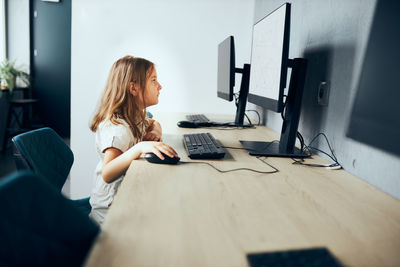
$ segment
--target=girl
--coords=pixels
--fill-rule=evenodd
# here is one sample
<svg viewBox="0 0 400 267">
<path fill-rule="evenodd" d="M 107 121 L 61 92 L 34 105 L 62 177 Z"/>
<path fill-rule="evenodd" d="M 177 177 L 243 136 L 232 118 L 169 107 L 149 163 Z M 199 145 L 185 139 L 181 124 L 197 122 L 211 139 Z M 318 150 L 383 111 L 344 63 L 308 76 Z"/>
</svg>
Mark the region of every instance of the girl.
<svg viewBox="0 0 400 267">
<path fill-rule="evenodd" d="M 142 153 L 154 152 L 159 158 L 164 159 L 163 153 L 171 157 L 178 157 L 177 153 L 169 146 L 161 142 L 162 129 L 159 123 L 145 117 L 147 107 L 158 103 L 158 97 L 162 87 L 157 80 L 157 74 L 154 64 L 146 59 L 129 56 L 125 56 L 114 63 L 110 71 L 101 100 L 90 126 L 91 131 L 95 132 L 96 147 L 100 160 L 96 168 L 93 188 L 90 199 L 92 209 L 90 217 L 101 224 L 104 220 L 107 211 L 110 206 L 127 169 L 132 161 L 140 157 Z"/>
</svg>

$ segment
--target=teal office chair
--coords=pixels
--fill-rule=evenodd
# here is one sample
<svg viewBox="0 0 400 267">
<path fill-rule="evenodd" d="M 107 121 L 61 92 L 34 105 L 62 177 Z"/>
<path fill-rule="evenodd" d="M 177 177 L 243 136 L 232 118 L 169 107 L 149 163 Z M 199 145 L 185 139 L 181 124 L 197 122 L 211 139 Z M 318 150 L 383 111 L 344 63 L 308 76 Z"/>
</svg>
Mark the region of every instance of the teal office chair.
<svg viewBox="0 0 400 267">
<path fill-rule="evenodd" d="M 99 226 L 75 207 L 71 200 L 67 199 L 43 178 L 30 171 L 20 171 L 12 174 L 0 180 L 0 266 L 81 266 L 99 231 Z"/>
<path fill-rule="evenodd" d="M 12 138 L 12 141 L 14 145 L 14 159 L 18 170 L 32 170 L 32 171 L 48 180 L 60 192 L 68 176 L 74 160 L 74 156 L 72 151 L 65 143 L 61 137 L 52 129 L 47 127 L 20 134 Z M 89 198 L 74 200 L 75 205 L 87 215 L 91 212 L 91 207 L 89 203 Z"/>
</svg>

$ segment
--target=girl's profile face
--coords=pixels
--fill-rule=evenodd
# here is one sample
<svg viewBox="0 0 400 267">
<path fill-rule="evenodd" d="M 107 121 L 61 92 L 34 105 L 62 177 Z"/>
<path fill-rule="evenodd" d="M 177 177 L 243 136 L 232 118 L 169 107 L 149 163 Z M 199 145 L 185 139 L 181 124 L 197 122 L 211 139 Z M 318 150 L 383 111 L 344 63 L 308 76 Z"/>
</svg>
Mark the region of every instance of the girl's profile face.
<svg viewBox="0 0 400 267">
<path fill-rule="evenodd" d="M 157 73 L 155 68 L 154 67 L 146 82 L 146 88 L 144 94 L 144 100 L 146 107 L 146 108 L 150 106 L 155 105 L 158 103 L 158 97 L 160 93 L 159 91 L 163 88 L 162 87 L 158 81 L 157 78 Z"/>
</svg>

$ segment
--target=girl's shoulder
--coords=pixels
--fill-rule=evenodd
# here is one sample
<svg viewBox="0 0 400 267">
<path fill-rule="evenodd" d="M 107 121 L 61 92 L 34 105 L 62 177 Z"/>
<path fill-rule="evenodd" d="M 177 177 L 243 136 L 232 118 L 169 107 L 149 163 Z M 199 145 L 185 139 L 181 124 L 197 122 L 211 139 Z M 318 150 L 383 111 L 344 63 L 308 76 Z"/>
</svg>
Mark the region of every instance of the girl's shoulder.
<svg viewBox="0 0 400 267">
<path fill-rule="evenodd" d="M 130 133 L 131 135 L 131 130 L 129 124 L 123 119 L 117 119 L 116 122 L 109 120 L 108 119 L 103 121 L 99 124 L 98 131 L 99 132 L 105 132 L 124 133 Z"/>
<path fill-rule="evenodd" d="M 95 137 L 97 149 L 101 154 L 107 148 L 112 147 L 117 148 L 123 152 L 127 150 L 135 143 L 135 139 L 129 126 L 125 120 L 119 119 L 115 122 L 108 120 L 106 120 L 100 123 L 97 131 Z"/>
</svg>

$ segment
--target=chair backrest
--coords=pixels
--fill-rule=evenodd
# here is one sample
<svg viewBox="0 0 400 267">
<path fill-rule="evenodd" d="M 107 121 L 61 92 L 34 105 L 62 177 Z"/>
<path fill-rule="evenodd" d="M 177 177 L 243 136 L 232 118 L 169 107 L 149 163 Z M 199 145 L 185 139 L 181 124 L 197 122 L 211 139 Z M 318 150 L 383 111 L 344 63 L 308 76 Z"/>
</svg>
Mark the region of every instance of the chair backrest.
<svg viewBox="0 0 400 267">
<path fill-rule="evenodd" d="M 29 169 L 47 179 L 52 184 L 61 190 L 67 178 L 74 160 L 73 153 L 60 136 L 55 131 L 47 127 L 30 131 L 16 136 L 12 138 L 15 147 L 14 158 L 18 169 Z"/>
<path fill-rule="evenodd" d="M 44 179 L 30 171 L 21 171 L 0 180 L 0 266 L 81 266 L 99 231 L 99 226 L 88 217 L 82 213 L 73 205 L 71 200 L 67 199 Z"/>
</svg>

